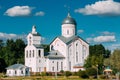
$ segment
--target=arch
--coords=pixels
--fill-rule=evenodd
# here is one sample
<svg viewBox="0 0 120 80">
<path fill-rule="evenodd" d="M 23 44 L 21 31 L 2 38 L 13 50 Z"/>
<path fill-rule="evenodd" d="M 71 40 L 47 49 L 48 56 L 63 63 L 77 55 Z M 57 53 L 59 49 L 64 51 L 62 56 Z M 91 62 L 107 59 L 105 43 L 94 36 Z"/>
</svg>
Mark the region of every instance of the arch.
<svg viewBox="0 0 120 80">
<path fill-rule="evenodd" d="M 29 57 L 31 57 L 31 51 L 30 49 Z"/>
<path fill-rule="evenodd" d="M 34 49 L 33 51 L 33 58 L 34 56 Z"/>
<path fill-rule="evenodd" d="M 38 56 L 41 57 L 41 50 L 38 50 Z"/>
</svg>

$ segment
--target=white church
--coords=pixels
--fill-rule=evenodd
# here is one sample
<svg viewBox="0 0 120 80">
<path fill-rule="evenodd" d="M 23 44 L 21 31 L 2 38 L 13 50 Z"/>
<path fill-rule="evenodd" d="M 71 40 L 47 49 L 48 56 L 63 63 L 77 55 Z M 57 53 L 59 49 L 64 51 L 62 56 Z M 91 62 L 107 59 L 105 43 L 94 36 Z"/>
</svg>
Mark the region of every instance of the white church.
<svg viewBox="0 0 120 80">
<path fill-rule="evenodd" d="M 26 66 L 30 67 L 30 71 L 34 73 L 41 72 L 60 72 L 61 70 L 75 72 L 81 69 L 81 70 L 85 69 L 83 67 L 85 59 L 88 57 L 89 53 L 89 44 L 84 40 L 78 36 L 77 35 L 76 28 L 77 24 L 74 18 L 71 17 L 69 13 L 68 13 L 67 17 L 63 20 L 61 27 L 61 35 L 56 37 L 50 44 L 50 51 L 48 53 L 44 53 L 44 49 L 41 44 L 41 35 L 36 31 L 36 27 L 34 25 L 32 28 L 32 32 L 28 34 L 27 39 L 28 44 L 27 45 L 25 49 L 25 66 Z"/>
</svg>

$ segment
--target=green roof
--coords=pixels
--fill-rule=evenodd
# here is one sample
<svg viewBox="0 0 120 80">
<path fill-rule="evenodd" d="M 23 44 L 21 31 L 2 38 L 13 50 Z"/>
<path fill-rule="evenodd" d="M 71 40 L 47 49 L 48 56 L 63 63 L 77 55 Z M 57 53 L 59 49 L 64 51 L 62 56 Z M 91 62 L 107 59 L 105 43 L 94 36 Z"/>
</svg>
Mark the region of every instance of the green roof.
<svg viewBox="0 0 120 80">
<path fill-rule="evenodd" d="M 21 69 L 27 67 L 25 65 L 21 64 L 16 64 L 12 65 L 6 68 L 7 69 Z"/>
<path fill-rule="evenodd" d="M 81 39 L 88 44 L 87 42 L 80 37 L 78 36 L 74 36 L 66 38 L 67 37 L 62 36 L 58 36 L 58 38 L 64 42 L 64 43 L 68 45 L 69 44 L 74 41 L 80 38 Z"/>
<path fill-rule="evenodd" d="M 32 33 L 30 33 L 34 36 L 41 36 L 38 32 L 34 34 Z"/>
<path fill-rule="evenodd" d="M 53 58 L 52 59 L 54 58 L 55 59 L 61 58 L 65 58 L 64 57 L 59 51 L 55 50 L 48 52 L 49 54 L 45 57 L 49 58 Z"/>
<path fill-rule="evenodd" d="M 78 63 L 78 64 L 73 65 L 76 67 L 84 66 L 83 65 L 82 63 Z"/>
<path fill-rule="evenodd" d="M 44 47 L 40 44 L 32 44 L 37 48 L 42 48 Z"/>
<path fill-rule="evenodd" d="M 57 37 L 65 43 L 68 44 L 72 42 L 76 37 L 77 39 L 77 36 L 74 36 L 66 38 L 67 37 L 61 36 L 59 36 Z"/>
</svg>

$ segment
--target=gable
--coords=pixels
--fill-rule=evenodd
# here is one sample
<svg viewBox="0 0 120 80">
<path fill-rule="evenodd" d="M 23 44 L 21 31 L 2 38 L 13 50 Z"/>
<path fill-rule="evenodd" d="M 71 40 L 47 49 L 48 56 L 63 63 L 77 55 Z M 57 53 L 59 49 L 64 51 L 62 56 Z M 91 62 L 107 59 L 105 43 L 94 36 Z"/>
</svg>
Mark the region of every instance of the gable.
<svg viewBox="0 0 120 80">
<path fill-rule="evenodd" d="M 60 39 L 58 38 L 60 37 L 56 37 L 50 44 L 50 46 L 53 45 L 57 45 L 55 44 L 59 43 L 63 45 L 67 45 Z"/>
<path fill-rule="evenodd" d="M 78 36 L 74 36 L 67 38 L 63 36 L 59 36 L 56 38 L 58 38 L 67 45 L 68 45 L 73 42 L 77 40 L 80 40 L 85 43 L 89 45 L 87 42 L 80 37 Z"/>
</svg>

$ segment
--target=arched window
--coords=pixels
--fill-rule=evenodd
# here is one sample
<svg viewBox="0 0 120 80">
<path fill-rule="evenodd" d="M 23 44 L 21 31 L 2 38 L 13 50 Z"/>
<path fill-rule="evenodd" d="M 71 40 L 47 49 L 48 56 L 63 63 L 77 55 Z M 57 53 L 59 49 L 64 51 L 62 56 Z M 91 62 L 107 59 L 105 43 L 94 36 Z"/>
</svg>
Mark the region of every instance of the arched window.
<svg viewBox="0 0 120 80">
<path fill-rule="evenodd" d="M 15 69 L 15 74 L 17 74 L 17 71 Z"/>
<path fill-rule="evenodd" d="M 69 30 L 67 30 L 67 34 L 69 34 Z"/>
<path fill-rule="evenodd" d="M 78 43 L 76 43 L 76 48 L 78 45 Z"/>
<path fill-rule="evenodd" d="M 78 62 L 78 52 L 76 52 L 76 62 Z"/>
<path fill-rule="evenodd" d="M 23 74 L 23 70 L 21 70 L 21 74 Z"/>
<path fill-rule="evenodd" d="M 34 49 L 33 51 L 33 58 L 34 56 Z"/>
<path fill-rule="evenodd" d="M 52 71 L 54 72 L 54 67 L 52 67 Z"/>
<path fill-rule="evenodd" d="M 29 57 L 31 57 L 31 51 L 30 49 Z"/>
<path fill-rule="evenodd" d="M 51 46 L 51 50 L 54 50 L 54 48 L 52 44 Z"/>
<path fill-rule="evenodd" d="M 26 52 L 26 59 L 28 56 L 28 49 Z"/>
<path fill-rule="evenodd" d="M 71 62 L 69 62 L 69 68 L 71 71 Z"/>
<path fill-rule="evenodd" d="M 51 62 L 54 63 L 54 61 Z"/>
<path fill-rule="evenodd" d="M 63 70 L 63 62 L 61 62 L 61 70 Z"/>
<path fill-rule="evenodd" d="M 57 72 L 59 68 L 59 63 L 57 61 Z"/>
<path fill-rule="evenodd" d="M 38 56 L 41 57 L 41 50 L 38 50 Z"/>
</svg>

